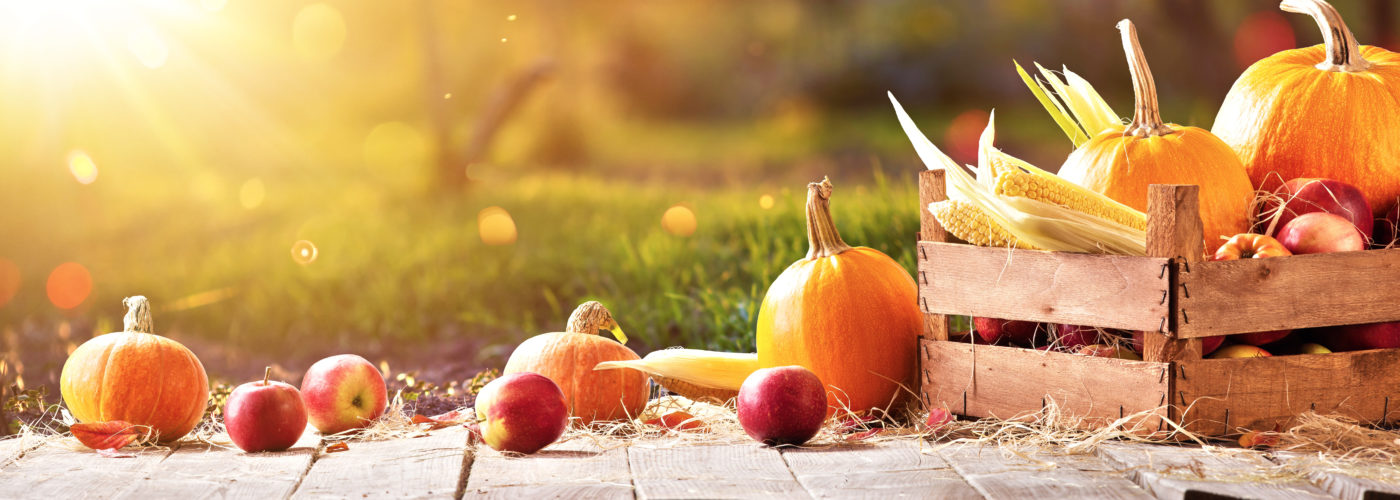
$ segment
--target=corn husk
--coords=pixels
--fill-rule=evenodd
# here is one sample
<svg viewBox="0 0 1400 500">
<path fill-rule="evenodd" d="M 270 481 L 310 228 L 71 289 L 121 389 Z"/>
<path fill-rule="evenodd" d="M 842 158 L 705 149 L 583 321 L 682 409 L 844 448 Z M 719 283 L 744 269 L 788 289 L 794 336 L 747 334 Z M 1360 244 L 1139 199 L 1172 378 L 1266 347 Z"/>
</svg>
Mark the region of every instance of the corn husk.
<svg viewBox="0 0 1400 500">
<path fill-rule="evenodd" d="M 723 403 L 735 397 L 744 380 L 759 367 L 757 353 L 733 353 L 676 348 L 653 351 L 640 360 L 614 361 L 599 363 L 594 370 L 619 369 L 634 369 L 646 373 L 669 391 L 697 401 L 711 401 Z"/>
<path fill-rule="evenodd" d="M 1061 67 L 1066 80 L 1062 80 L 1053 73 L 1037 63 L 1033 63 L 1039 72 L 1039 76 L 1033 78 L 1017 63 L 1013 61 L 1019 75 L 1041 104 L 1070 139 L 1076 148 L 1098 134 L 1110 128 L 1123 126 L 1123 122 L 1107 103 L 1087 81 L 1065 67 Z"/>
</svg>

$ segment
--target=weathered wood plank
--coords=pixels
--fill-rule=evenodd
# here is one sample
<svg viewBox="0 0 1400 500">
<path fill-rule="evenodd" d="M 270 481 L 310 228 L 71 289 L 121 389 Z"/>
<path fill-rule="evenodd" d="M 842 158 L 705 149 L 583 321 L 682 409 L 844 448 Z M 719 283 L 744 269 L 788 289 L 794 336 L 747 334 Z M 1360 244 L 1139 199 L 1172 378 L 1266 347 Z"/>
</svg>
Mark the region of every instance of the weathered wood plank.
<svg viewBox="0 0 1400 500">
<path fill-rule="evenodd" d="M 21 437 L 11 437 L 6 439 L 0 440 L 0 468 L 4 468 L 20 458 L 23 454 L 36 448 L 43 443 L 33 436 L 26 435 Z"/>
<path fill-rule="evenodd" d="M 633 487 L 629 484 L 586 482 L 584 483 L 560 483 L 505 486 L 473 489 L 469 487 L 465 492 L 463 498 L 474 499 L 499 499 L 504 500 L 527 499 L 557 499 L 580 500 L 605 499 L 634 499 Z"/>
<path fill-rule="evenodd" d="M 1280 452 L 1273 455 L 1273 461 L 1294 470 L 1302 471 L 1312 484 L 1332 495 L 1345 500 L 1363 500 L 1385 498 L 1400 498 L 1400 471 L 1392 465 L 1357 461 L 1345 461 L 1345 467 L 1339 467 L 1338 463 L 1324 461 L 1315 455 L 1289 452 Z"/>
<path fill-rule="evenodd" d="M 1168 364 L 1122 360 L 1006 347 L 925 340 L 921 351 L 925 356 L 921 383 L 925 402 L 931 407 L 944 407 L 957 414 L 978 417 L 1012 418 L 1043 407 L 1047 401 L 1053 400 L 1064 414 L 1086 417 L 1085 425 L 1098 425 L 1139 412 L 1156 410 L 1131 426 L 1145 432 L 1155 432 L 1164 414 L 1169 381 Z"/>
<path fill-rule="evenodd" d="M 1190 273 L 1182 273 L 1181 278 L 1190 293 L 1181 297 L 1181 308 L 1190 320 L 1180 326 L 1179 335 L 1193 337 L 1295 328 L 1303 328 L 1400 320 L 1400 287 L 1380 286 L 1376 284 L 1400 282 L 1400 249 L 1299 255 L 1282 258 L 1209 262 L 1193 265 Z"/>
<path fill-rule="evenodd" d="M 179 498 L 260 499 L 285 498 L 290 495 L 310 466 L 320 443 L 320 437 L 309 427 L 295 446 L 288 450 L 280 452 L 246 453 L 231 445 L 220 447 L 207 444 L 182 444 L 146 476 L 144 481 L 135 482 L 122 496 L 134 499 L 159 498 Z"/>
<path fill-rule="evenodd" d="M 0 470 L 0 484 L 11 485 L 2 491 L 17 491 L 27 498 L 46 498 L 61 499 L 90 497 L 97 491 L 104 497 L 123 497 L 145 480 L 172 451 L 168 448 L 155 448 L 125 451 L 136 454 L 135 458 L 105 458 L 90 450 L 75 450 L 62 443 L 49 443 L 26 453 L 11 465 Z"/>
<path fill-rule="evenodd" d="M 920 276 L 927 279 L 927 285 L 921 286 L 919 296 L 926 313 L 976 316 L 1099 326 L 1110 328 L 1157 331 L 1169 313 L 1163 294 L 1168 290 L 1167 259 L 1159 258 L 1083 254 L 984 247 L 953 243 L 919 242 L 919 268 Z"/>
<path fill-rule="evenodd" d="M 919 173 L 919 199 L 918 212 L 920 216 L 920 231 L 918 241 L 949 242 L 953 239 L 937 220 L 929 209 L 930 204 L 946 199 L 946 188 L 945 173 L 943 169 L 933 169 Z M 951 328 L 949 316 L 941 314 L 924 313 L 924 337 L 936 340 L 948 340 Z M 919 271 L 916 281 L 921 289 L 928 285 L 927 272 Z M 920 306 L 923 310 L 927 311 L 927 306 Z M 921 251 L 920 256 L 928 257 Z"/>
<path fill-rule="evenodd" d="M 816 498 L 886 498 L 899 496 L 945 498 L 982 498 L 981 494 L 964 481 L 931 446 L 916 439 L 824 448 L 791 448 L 782 451 L 782 456 L 800 484 Z"/>
<path fill-rule="evenodd" d="M 1111 467 L 1096 457 L 1088 455 L 1056 455 L 1028 452 L 1023 454 L 1027 458 L 1006 455 L 1003 450 L 993 446 L 953 445 L 938 451 L 965 480 L 988 499 L 1063 498 L 1085 498 L 1130 499 L 1150 498 L 1147 492 L 1115 472 L 1111 472 Z"/>
<path fill-rule="evenodd" d="M 468 459 L 467 431 L 458 425 L 432 432 L 428 437 L 371 442 L 351 442 L 347 451 L 319 455 L 291 498 L 452 498 L 458 490 L 464 466 Z"/>
<path fill-rule="evenodd" d="M 949 465 L 929 444 L 917 439 L 898 440 L 865 444 L 819 448 L 789 448 L 781 450 L 782 456 L 792 473 L 799 477 L 804 475 L 861 472 L 883 472 L 916 470 L 949 469 Z"/>
<path fill-rule="evenodd" d="M 1400 350 L 1374 350 L 1314 355 L 1296 355 L 1261 358 L 1207 359 L 1179 363 L 1173 404 L 1181 408 L 1190 408 L 1181 416 L 1189 429 L 1218 435 L 1234 433 L 1239 428 L 1273 430 L 1276 424 L 1285 428 L 1296 415 L 1308 410 L 1351 417 L 1366 422 L 1394 422 L 1400 418 L 1400 372 L 1394 369 L 1400 365 Z"/>
<path fill-rule="evenodd" d="M 1300 478 L 1278 477 L 1277 468 L 1259 453 L 1232 449 L 1227 456 L 1224 451 L 1212 453 L 1198 448 L 1144 445 L 1123 443 L 1108 443 L 1099 447 L 1097 454 L 1118 467 L 1138 484 L 1161 500 L 1173 500 L 1206 496 L 1221 496 L 1229 498 L 1288 499 L 1314 499 L 1333 498 L 1325 492 Z"/>
<path fill-rule="evenodd" d="M 980 499 L 986 498 L 952 469 L 934 469 L 885 472 L 854 472 L 798 476 L 799 482 L 814 498 L 852 498 L 875 499 L 901 498 Z"/>
<path fill-rule="evenodd" d="M 681 446 L 677 447 L 637 444 L 628 448 L 629 461 L 639 499 L 716 497 L 725 498 L 762 496 L 766 497 L 811 498 L 789 471 L 778 450 L 755 444 L 740 445 Z"/>
<path fill-rule="evenodd" d="M 1167 301 L 1168 311 L 1180 311 L 1180 297 L 1186 293 L 1180 282 L 1180 272 L 1203 260 L 1204 247 L 1202 222 L 1199 216 L 1198 199 L 1199 187 L 1192 185 L 1151 185 L 1148 194 L 1148 224 L 1146 233 L 1146 250 L 1148 256 L 1170 259 L 1168 278 L 1168 293 L 1162 297 Z M 1176 317 L 1170 312 L 1162 329 L 1143 331 L 1143 360 L 1163 363 L 1186 359 L 1199 359 L 1203 356 L 1201 340 L 1182 338 L 1176 334 L 1186 316 Z"/>
<path fill-rule="evenodd" d="M 524 494 L 528 492 L 533 498 L 538 495 L 592 497 L 632 498 L 633 492 L 626 448 L 602 449 L 593 440 L 575 439 L 552 445 L 532 455 L 520 457 L 504 455 L 485 446 L 477 446 L 466 489 L 467 494 L 475 496 L 494 496 Z"/>
</svg>

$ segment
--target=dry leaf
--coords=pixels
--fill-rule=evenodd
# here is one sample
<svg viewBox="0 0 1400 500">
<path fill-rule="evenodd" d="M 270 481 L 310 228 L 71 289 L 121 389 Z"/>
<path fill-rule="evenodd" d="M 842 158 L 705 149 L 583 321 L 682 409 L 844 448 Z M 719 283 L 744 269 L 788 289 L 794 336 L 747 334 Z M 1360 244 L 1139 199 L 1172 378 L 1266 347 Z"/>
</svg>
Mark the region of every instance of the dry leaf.
<svg viewBox="0 0 1400 500">
<path fill-rule="evenodd" d="M 349 445 L 345 442 L 338 442 L 327 446 L 325 449 L 325 453 L 332 453 L 345 451 L 349 450 Z"/>
<path fill-rule="evenodd" d="M 946 426 L 950 424 L 954 421 L 954 417 L 948 410 L 940 408 L 936 408 L 930 411 L 929 416 L 926 422 L 926 427 L 929 432 L 936 432 L 941 430 Z"/>
<path fill-rule="evenodd" d="M 118 420 L 105 422 L 91 423 L 79 423 L 71 426 L 70 431 L 83 445 L 96 450 L 114 450 L 122 448 L 145 437 L 144 427 Z"/>
<path fill-rule="evenodd" d="M 1239 441 L 1240 446 L 1244 448 L 1270 448 L 1276 446 L 1279 442 L 1280 437 L 1278 433 L 1273 432 L 1249 431 L 1240 436 Z"/>
<path fill-rule="evenodd" d="M 882 432 L 885 428 L 881 427 L 879 428 L 875 428 L 849 435 L 844 439 L 849 442 L 865 440 Z"/>
<path fill-rule="evenodd" d="M 647 420 L 643 422 L 646 425 L 656 426 L 679 431 L 688 431 L 707 432 L 709 429 L 701 420 L 686 412 L 682 411 L 673 411 L 660 417 Z"/>
<path fill-rule="evenodd" d="M 411 418 L 411 422 L 416 425 L 419 424 L 427 424 L 424 430 L 435 430 L 464 422 L 467 418 L 460 411 L 455 410 L 431 417 L 420 415 L 415 415 Z"/>
<path fill-rule="evenodd" d="M 463 424 L 463 427 L 467 428 L 469 432 L 468 445 L 475 445 L 483 440 L 478 422 L 471 421 Z"/>
<path fill-rule="evenodd" d="M 872 429 L 882 429 L 885 425 L 884 421 L 877 417 L 869 416 L 862 417 L 856 416 L 849 416 L 841 421 L 838 425 L 836 431 L 842 434 L 847 434 L 868 431 Z"/>
<path fill-rule="evenodd" d="M 137 457 L 135 453 L 117 451 L 117 449 L 97 449 L 96 453 L 101 456 L 107 458 L 132 458 Z"/>
</svg>

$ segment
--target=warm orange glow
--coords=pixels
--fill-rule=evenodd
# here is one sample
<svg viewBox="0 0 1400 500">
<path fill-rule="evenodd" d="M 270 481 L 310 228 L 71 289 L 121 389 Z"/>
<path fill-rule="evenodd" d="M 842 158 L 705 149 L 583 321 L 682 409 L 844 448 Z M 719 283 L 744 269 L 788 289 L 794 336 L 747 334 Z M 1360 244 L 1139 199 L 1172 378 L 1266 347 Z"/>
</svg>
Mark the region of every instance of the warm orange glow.
<svg viewBox="0 0 1400 500">
<path fill-rule="evenodd" d="M 316 3 L 300 9 L 293 22 L 293 44 L 298 53 L 304 58 L 312 60 L 327 60 L 339 53 L 346 37 L 346 27 L 340 11 L 329 5 L 322 3 Z"/>
<path fill-rule="evenodd" d="M 95 163 L 88 154 L 80 150 L 74 150 L 68 154 L 68 166 L 72 174 L 79 183 L 84 184 L 91 184 L 96 180 L 98 173 Z"/>
<path fill-rule="evenodd" d="M 295 242 L 291 249 L 291 254 L 294 261 L 304 266 L 312 263 L 318 258 L 318 249 L 311 241 L 305 240 L 300 240 Z"/>
<path fill-rule="evenodd" d="M 480 237 L 483 243 L 492 246 L 497 246 L 513 244 L 517 239 L 517 229 L 512 217 L 505 209 L 495 206 L 491 206 L 480 211 L 478 215 L 478 225 Z"/>
<path fill-rule="evenodd" d="M 978 142 L 981 134 L 989 119 L 989 112 L 979 109 L 971 109 L 958 114 L 949 125 L 944 136 L 948 155 L 958 162 L 968 164 L 975 164 L 977 159 Z"/>
<path fill-rule="evenodd" d="M 55 306 L 61 309 L 72 309 L 82 304 L 88 297 L 92 290 L 93 282 L 89 272 L 83 265 L 73 262 L 67 262 L 56 267 L 49 276 L 46 287 L 48 297 Z"/>
<path fill-rule="evenodd" d="M 672 234 L 678 236 L 688 237 L 696 231 L 697 225 L 697 221 L 696 216 L 690 208 L 682 205 L 674 205 L 666 210 L 661 221 L 663 229 Z"/>
<path fill-rule="evenodd" d="M 21 282 L 20 269 L 14 262 L 0 257 L 0 307 L 4 307 L 17 293 Z"/>
</svg>

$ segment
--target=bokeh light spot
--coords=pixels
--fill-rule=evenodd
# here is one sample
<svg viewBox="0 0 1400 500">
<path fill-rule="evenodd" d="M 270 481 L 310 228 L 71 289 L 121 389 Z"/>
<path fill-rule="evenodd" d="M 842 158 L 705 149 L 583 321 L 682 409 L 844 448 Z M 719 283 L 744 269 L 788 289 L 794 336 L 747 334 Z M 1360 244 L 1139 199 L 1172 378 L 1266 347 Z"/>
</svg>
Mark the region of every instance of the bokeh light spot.
<svg viewBox="0 0 1400 500">
<path fill-rule="evenodd" d="M 759 204 L 760 208 L 766 210 L 774 208 L 775 202 L 774 197 L 768 194 L 760 195 Z"/>
<path fill-rule="evenodd" d="M 517 229 L 512 217 L 505 209 L 497 206 L 491 206 L 481 210 L 478 215 L 478 225 L 480 238 L 486 245 L 497 246 L 513 244 L 517 239 Z"/>
<path fill-rule="evenodd" d="M 697 219 L 695 214 L 690 208 L 678 204 L 667 209 L 663 214 L 661 223 L 664 230 L 674 235 L 679 236 L 687 237 L 693 234 L 697 227 Z"/>
<path fill-rule="evenodd" d="M 14 262 L 0 257 L 0 307 L 2 307 L 12 300 L 17 293 L 21 282 L 20 270 Z"/>
<path fill-rule="evenodd" d="M 1246 17 L 1236 30 L 1233 42 L 1235 59 L 1240 68 L 1244 68 L 1265 57 L 1281 51 L 1296 48 L 1295 34 L 1286 17 L 1278 12 L 1270 10 L 1261 10 Z"/>
<path fill-rule="evenodd" d="M 48 277 L 46 286 L 47 296 L 54 305 L 61 309 L 72 309 L 83 303 L 92 291 L 93 283 L 90 273 L 83 265 L 73 262 L 66 262 L 55 268 Z"/>
<path fill-rule="evenodd" d="M 366 138 L 363 148 L 366 163 L 370 168 L 403 170 L 416 168 L 426 163 L 428 155 L 428 143 L 420 132 L 412 126 L 399 122 L 385 122 L 375 126 Z"/>
<path fill-rule="evenodd" d="M 958 162 L 964 164 L 975 164 L 977 159 L 978 143 L 981 134 L 989 119 L 989 112 L 979 109 L 970 109 L 961 113 L 954 118 L 945 132 L 944 140 L 948 150 L 948 155 Z"/>
<path fill-rule="evenodd" d="M 295 242 L 291 248 L 291 255 L 294 261 L 304 266 L 313 263 L 318 256 L 318 249 L 310 240 L 300 240 Z"/>
<path fill-rule="evenodd" d="M 261 205 L 264 201 L 266 192 L 264 183 L 261 179 L 255 177 L 244 182 L 239 191 L 239 201 L 243 208 L 251 210 Z"/>
<path fill-rule="evenodd" d="M 509 40 L 507 38 L 503 37 L 499 40 L 503 43 L 505 43 Z"/>
<path fill-rule="evenodd" d="M 507 16 L 507 21 L 514 21 L 517 19 L 517 15 L 512 14 Z"/>
<path fill-rule="evenodd" d="M 96 180 L 98 173 L 95 163 L 88 154 L 81 150 L 74 150 L 69 153 L 67 159 L 69 170 L 78 182 L 85 185 L 93 183 Z"/>
<path fill-rule="evenodd" d="M 335 8 L 322 2 L 303 7 L 295 17 L 293 23 L 293 44 L 297 52 L 305 58 L 313 60 L 326 60 L 337 54 L 342 47 L 346 36 L 346 28 L 342 14 Z"/>
<path fill-rule="evenodd" d="M 169 54 L 169 49 L 163 40 L 153 31 L 148 28 L 138 28 L 129 32 L 127 36 L 127 48 L 144 66 L 153 69 L 162 67 L 167 61 Z"/>
<path fill-rule="evenodd" d="M 451 99 L 452 95 L 451 93 L 447 93 L 444 95 L 444 99 Z"/>
</svg>

